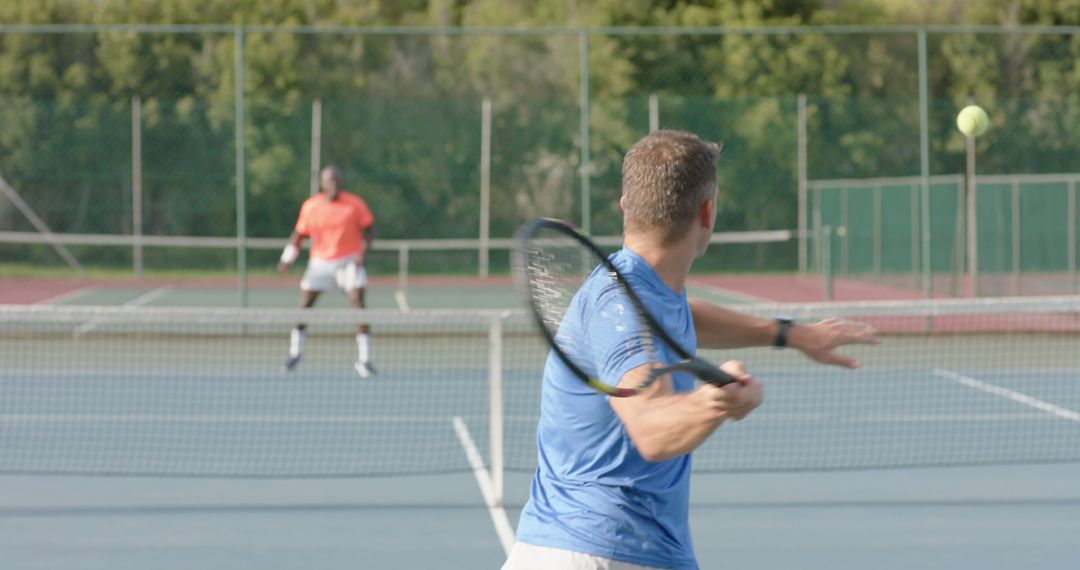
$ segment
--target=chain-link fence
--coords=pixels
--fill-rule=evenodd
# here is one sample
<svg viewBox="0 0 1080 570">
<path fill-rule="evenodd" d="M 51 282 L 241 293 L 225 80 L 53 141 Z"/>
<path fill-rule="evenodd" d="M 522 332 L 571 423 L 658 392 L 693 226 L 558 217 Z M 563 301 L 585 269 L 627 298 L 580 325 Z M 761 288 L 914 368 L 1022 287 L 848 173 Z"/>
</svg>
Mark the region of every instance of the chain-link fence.
<svg viewBox="0 0 1080 570">
<path fill-rule="evenodd" d="M 341 165 L 349 188 L 366 198 L 375 212 L 381 244 L 371 270 L 395 272 L 404 248 L 413 247 L 410 263 L 415 271 L 471 272 L 506 269 L 506 240 L 521 221 L 540 214 L 571 219 L 599 235 L 617 234 L 622 226 L 618 203 L 621 155 L 653 127 L 687 129 L 721 142 L 719 232 L 790 230 L 790 238 L 716 247 L 701 265 L 707 270 L 821 272 L 821 226 L 846 229 L 829 244 L 834 273 L 948 294 L 965 268 L 962 225 L 966 141 L 955 129 L 955 112 L 972 100 L 989 110 L 992 130 L 976 141 L 979 177 L 1078 172 L 1080 103 L 1080 34 L 1043 29 L 884 28 L 707 30 L 439 30 L 100 26 L 0 29 L 0 176 L 42 223 L 35 225 L 14 199 L 0 199 L 1 253 L 11 272 L 62 266 L 61 241 L 83 266 L 116 270 L 245 272 L 249 267 L 270 268 L 320 165 Z M 1023 279 L 1075 284 L 1075 184 L 1067 177 L 1028 184 L 979 179 L 978 245 L 985 250 L 983 294 L 1046 291 Z"/>
</svg>

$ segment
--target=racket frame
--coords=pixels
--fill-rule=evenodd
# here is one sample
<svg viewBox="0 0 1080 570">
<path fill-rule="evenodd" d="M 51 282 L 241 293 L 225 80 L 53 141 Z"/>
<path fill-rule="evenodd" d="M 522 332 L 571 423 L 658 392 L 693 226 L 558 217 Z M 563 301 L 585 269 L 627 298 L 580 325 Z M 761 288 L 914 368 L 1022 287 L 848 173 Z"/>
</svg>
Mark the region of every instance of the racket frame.
<svg viewBox="0 0 1080 570">
<path fill-rule="evenodd" d="M 515 280 L 542 334 L 562 362 L 577 376 L 595 390 L 614 397 L 630 397 L 640 393 L 661 376 L 677 371 L 685 371 L 706 382 L 722 387 L 735 381 L 734 377 L 720 369 L 715 364 L 692 355 L 670 337 L 649 312 L 628 282 L 607 256 L 593 241 L 572 225 L 562 220 L 540 217 L 526 223 L 518 230 L 516 238 L 517 243 L 513 253 L 513 263 Z M 530 258 L 529 246 L 531 238 L 543 229 L 554 230 L 575 241 L 600 261 L 608 275 L 618 283 L 623 293 L 627 296 L 650 333 L 675 351 L 681 361 L 651 369 L 648 380 L 640 387 L 630 388 L 611 386 L 587 374 L 563 352 L 545 323 L 542 310 L 537 305 L 533 282 L 529 275 L 528 262 Z"/>
</svg>

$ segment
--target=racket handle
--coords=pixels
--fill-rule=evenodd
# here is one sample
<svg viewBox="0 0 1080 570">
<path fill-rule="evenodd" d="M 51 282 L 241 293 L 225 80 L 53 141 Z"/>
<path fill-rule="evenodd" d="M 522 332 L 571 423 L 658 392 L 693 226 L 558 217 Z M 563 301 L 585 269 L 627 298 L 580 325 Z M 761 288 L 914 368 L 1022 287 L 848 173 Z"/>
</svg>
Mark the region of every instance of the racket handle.
<svg viewBox="0 0 1080 570">
<path fill-rule="evenodd" d="M 735 378 L 730 374 L 722 370 L 714 364 L 706 360 L 698 358 L 690 358 L 671 365 L 653 370 L 651 375 L 655 377 L 677 371 L 684 371 L 693 375 L 703 381 L 721 387 L 736 382 Z"/>
</svg>

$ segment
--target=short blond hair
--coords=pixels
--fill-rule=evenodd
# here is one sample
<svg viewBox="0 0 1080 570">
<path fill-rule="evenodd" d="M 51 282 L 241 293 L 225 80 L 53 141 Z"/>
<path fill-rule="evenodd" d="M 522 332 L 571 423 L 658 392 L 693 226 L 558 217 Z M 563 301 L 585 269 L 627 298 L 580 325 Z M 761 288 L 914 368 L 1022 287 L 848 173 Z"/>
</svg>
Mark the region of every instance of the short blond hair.
<svg viewBox="0 0 1080 570">
<path fill-rule="evenodd" d="M 652 133 L 636 142 L 625 155 L 622 170 L 622 191 L 624 214 L 624 225 L 627 230 L 655 232 L 665 245 L 676 241 L 685 235 L 702 203 L 715 197 L 717 179 L 716 162 L 721 152 L 721 145 L 703 140 L 693 133 L 673 130 L 661 130 Z"/>
</svg>

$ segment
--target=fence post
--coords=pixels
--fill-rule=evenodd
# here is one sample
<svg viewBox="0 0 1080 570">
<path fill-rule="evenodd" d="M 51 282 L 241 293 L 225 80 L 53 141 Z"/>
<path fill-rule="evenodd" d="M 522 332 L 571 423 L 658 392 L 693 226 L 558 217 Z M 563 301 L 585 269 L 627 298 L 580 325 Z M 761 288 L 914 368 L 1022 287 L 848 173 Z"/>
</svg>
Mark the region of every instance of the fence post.
<svg viewBox="0 0 1080 570">
<path fill-rule="evenodd" d="M 850 207 L 850 192 L 848 186 L 841 187 L 841 215 L 840 226 L 837 228 L 836 235 L 840 242 L 841 249 L 840 254 L 841 257 L 840 270 L 843 275 L 849 276 L 849 243 L 846 232 L 841 233 L 840 229 L 850 227 L 849 213 Z"/>
<path fill-rule="evenodd" d="M 491 118 L 492 106 L 490 98 L 485 97 L 482 102 L 481 146 L 480 209 L 479 248 L 479 274 L 481 278 L 487 278 L 489 273 L 490 240 L 490 180 L 491 158 Z"/>
<path fill-rule="evenodd" d="M 827 225 L 821 228 L 820 247 L 820 251 L 819 256 L 822 263 L 822 272 L 824 284 L 824 295 L 826 301 L 832 301 L 834 297 L 832 258 L 832 251 L 833 243 L 831 226 Z"/>
<path fill-rule="evenodd" d="M 309 190 L 309 195 L 313 196 L 320 192 L 321 143 L 321 99 L 315 99 L 312 103 L 311 147 L 310 185 Z"/>
<path fill-rule="evenodd" d="M 658 98 L 657 94 L 654 93 L 649 95 L 648 103 L 649 105 L 649 132 L 651 133 L 659 130 L 659 113 Z"/>
<path fill-rule="evenodd" d="M 909 186 L 911 226 L 910 261 L 911 259 L 911 281 L 913 289 L 918 287 L 920 271 L 919 266 L 920 254 L 919 256 L 920 231 L 919 208 L 919 189 L 914 185 Z"/>
<path fill-rule="evenodd" d="M 1077 181 L 1074 177 L 1069 183 L 1067 198 L 1067 210 L 1066 214 L 1067 232 L 1067 242 L 1066 246 L 1067 258 L 1067 268 L 1070 286 L 1069 291 L 1075 294 L 1077 290 L 1076 261 L 1076 225 L 1077 221 L 1076 212 L 1076 199 Z"/>
<path fill-rule="evenodd" d="M 133 259 L 133 267 L 134 277 L 138 279 L 143 276 L 143 249 L 142 245 L 143 223 L 142 200 L 142 148 L 141 125 L 141 98 L 136 94 L 132 99 L 132 209 Z"/>
<path fill-rule="evenodd" d="M 969 264 L 970 258 L 967 253 L 967 216 L 966 211 L 967 182 L 969 178 L 965 178 L 963 184 L 956 188 L 955 215 L 953 243 L 952 284 L 952 296 L 958 297 L 965 292 L 969 282 L 968 277 L 970 273 L 970 268 Z"/>
<path fill-rule="evenodd" d="M 807 153 L 807 119 L 806 98 L 805 94 L 799 94 L 797 101 L 797 154 L 798 188 L 798 256 L 799 272 L 804 275 L 808 269 L 807 234 L 807 196 L 808 176 Z"/>
<path fill-rule="evenodd" d="M 1011 209 L 1012 242 L 1011 246 L 1012 252 L 1012 264 L 1011 291 L 1013 295 L 1017 295 L 1021 294 L 1021 259 L 1022 251 L 1021 214 L 1020 183 L 1017 178 L 1012 184 Z"/>
<path fill-rule="evenodd" d="M 920 126 L 920 142 L 921 214 L 920 218 L 922 239 L 921 256 L 922 256 L 923 294 L 925 298 L 932 298 L 933 292 L 932 255 L 931 248 L 929 143 L 928 132 L 929 128 L 928 105 L 927 41 L 926 28 L 920 28 L 917 33 L 918 49 Z"/>
<path fill-rule="evenodd" d="M 591 233 L 591 199 L 590 178 L 591 174 L 590 161 L 590 130 L 589 123 L 590 117 L 589 94 L 589 33 L 582 29 L 579 33 L 580 69 L 580 103 L 581 109 L 580 140 L 581 214 L 581 229 L 587 234 Z"/>
<path fill-rule="evenodd" d="M 813 192 L 813 204 L 812 208 L 813 226 L 812 236 L 814 241 L 813 245 L 814 249 L 814 264 L 816 272 L 821 272 L 823 267 L 823 260 L 821 254 L 822 221 L 821 208 L 821 188 L 815 185 L 812 190 Z"/>
<path fill-rule="evenodd" d="M 409 249 L 407 241 L 400 241 L 398 247 L 398 286 L 395 292 L 395 299 L 399 306 L 400 311 L 408 311 L 407 294 L 407 281 L 409 261 Z"/>
<path fill-rule="evenodd" d="M 248 306 L 248 293 L 246 251 L 247 246 L 246 223 L 245 153 L 244 90 L 244 28 L 236 25 L 234 33 L 235 69 L 235 91 L 234 95 L 235 113 L 236 206 L 237 258 L 239 297 L 240 307 Z"/>
<path fill-rule="evenodd" d="M 874 249 L 873 256 L 873 269 L 875 278 L 877 282 L 883 281 L 883 223 L 882 184 L 879 182 L 874 185 L 873 206 L 874 213 L 873 226 L 873 245 Z"/>
<path fill-rule="evenodd" d="M 978 236 L 976 167 L 975 163 L 976 157 L 975 138 L 968 135 L 967 140 L 967 195 L 965 220 L 966 224 L 966 248 L 968 261 L 967 268 L 969 276 L 969 283 L 966 289 L 966 297 L 975 297 L 979 296 L 978 253 Z"/>
</svg>

